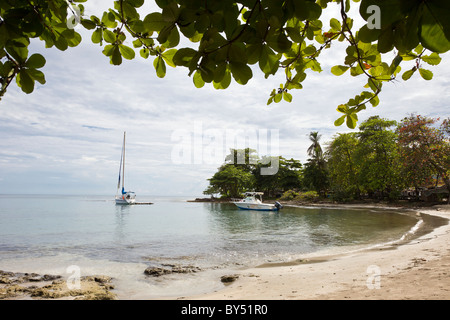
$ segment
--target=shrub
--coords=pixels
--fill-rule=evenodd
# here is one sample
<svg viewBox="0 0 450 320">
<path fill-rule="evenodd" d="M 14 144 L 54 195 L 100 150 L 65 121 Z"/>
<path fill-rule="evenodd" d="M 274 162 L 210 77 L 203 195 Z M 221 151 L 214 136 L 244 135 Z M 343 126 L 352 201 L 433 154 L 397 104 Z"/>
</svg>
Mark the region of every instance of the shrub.
<svg viewBox="0 0 450 320">
<path fill-rule="evenodd" d="M 295 198 L 295 200 L 300 201 L 311 201 L 313 202 L 318 200 L 319 198 L 319 196 L 317 192 L 315 191 L 309 191 L 301 193 Z"/>
<path fill-rule="evenodd" d="M 281 195 L 280 200 L 286 200 L 284 201 L 294 200 L 299 194 L 293 190 L 289 190 L 285 192 L 284 192 L 282 196 Z"/>
</svg>

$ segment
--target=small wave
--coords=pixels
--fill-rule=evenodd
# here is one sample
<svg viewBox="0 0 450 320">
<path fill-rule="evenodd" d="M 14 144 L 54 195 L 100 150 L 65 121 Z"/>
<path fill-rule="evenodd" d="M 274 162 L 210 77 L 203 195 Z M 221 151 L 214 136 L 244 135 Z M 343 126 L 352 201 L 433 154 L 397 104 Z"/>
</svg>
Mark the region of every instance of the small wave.
<svg viewBox="0 0 450 320">
<path fill-rule="evenodd" d="M 423 223 L 423 221 L 421 218 L 414 226 L 399 239 L 399 241 L 403 241 L 407 239 L 409 237 L 415 234 L 419 229 Z"/>
</svg>

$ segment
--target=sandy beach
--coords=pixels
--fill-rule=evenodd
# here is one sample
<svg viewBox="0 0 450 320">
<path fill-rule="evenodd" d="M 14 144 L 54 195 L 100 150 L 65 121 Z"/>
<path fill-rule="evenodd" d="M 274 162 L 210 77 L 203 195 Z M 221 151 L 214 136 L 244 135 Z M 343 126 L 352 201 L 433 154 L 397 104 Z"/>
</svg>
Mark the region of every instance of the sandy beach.
<svg viewBox="0 0 450 320">
<path fill-rule="evenodd" d="M 237 272 L 237 280 L 217 291 L 200 295 L 185 297 L 180 299 L 219 300 L 241 300 L 320 299 L 324 300 L 329 299 L 387 299 L 391 300 L 410 299 L 428 300 L 433 299 L 446 300 L 450 298 L 450 228 L 448 223 L 436 228 L 432 231 L 403 244 L 386 245 L 362 251 L 333 256 L 314 257 L 305 261 L 299 261 L 278 265 L 266 265 Z M 418 209 L 420 213 L 450 220 L 450 206 L 446 205 L 425 209 Z"/>
</svg>

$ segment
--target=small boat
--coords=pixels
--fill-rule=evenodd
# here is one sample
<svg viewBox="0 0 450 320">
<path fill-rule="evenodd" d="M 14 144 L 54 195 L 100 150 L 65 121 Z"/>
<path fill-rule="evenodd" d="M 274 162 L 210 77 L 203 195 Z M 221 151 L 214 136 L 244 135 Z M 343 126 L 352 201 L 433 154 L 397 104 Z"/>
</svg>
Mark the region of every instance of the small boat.
<svg viewBox="0 0 450 320">
<path fill-rule="evenodd" d="M 122 151 L 119 169 L 119 175 L 117 187 L 117 190 L 115 198 L 115 203 L 118 205 L 125 205 L 134 204 L 136 201 L 136 196 L 134 192 L 130 191 L 125 191 L 124 185 L 125 167 L 125 142 L 126 132 L 124 132 Z M 121 185 L 121 190 L 120 188 Z"/>
<path fill-rule="evenodd" d="M 240 209 L 246 210 L 267 211 L 277 211 L 281 209 L 282 205 L 277 201 L 273 204 L 263 203 L 262 198 L 263 192 L 245 192 L 245 198 L 240 200 L 232 202 Z"/>
</svg>

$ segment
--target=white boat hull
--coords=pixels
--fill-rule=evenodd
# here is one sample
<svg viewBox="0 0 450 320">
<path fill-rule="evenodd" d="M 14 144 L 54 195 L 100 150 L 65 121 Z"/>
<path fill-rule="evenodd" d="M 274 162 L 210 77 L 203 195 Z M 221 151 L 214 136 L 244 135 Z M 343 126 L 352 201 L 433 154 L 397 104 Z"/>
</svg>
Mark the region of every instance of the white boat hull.
<svg viewBox="0 0 450 320">
<path fill-rule="evenodd" d="M 242 202 L 235 202 L 234 204 L 240 209 L 247 210 L 266 211 L 275 211 L 280 210 L 273 204 L 255 204 Z"/>
<path fill-rule="evenodd" d="M 133 204 L 137 201 L 133 198 L 131 199 L 127 199 L 124 197 L 116 197 L 115 199 L 115 203 L 119 205 L 126 205 Z"/>
</svg>

